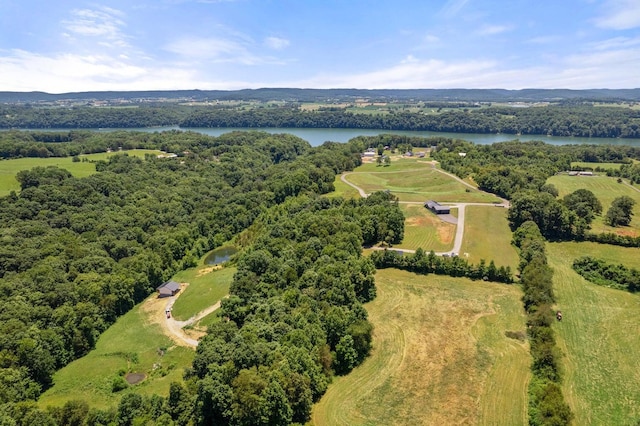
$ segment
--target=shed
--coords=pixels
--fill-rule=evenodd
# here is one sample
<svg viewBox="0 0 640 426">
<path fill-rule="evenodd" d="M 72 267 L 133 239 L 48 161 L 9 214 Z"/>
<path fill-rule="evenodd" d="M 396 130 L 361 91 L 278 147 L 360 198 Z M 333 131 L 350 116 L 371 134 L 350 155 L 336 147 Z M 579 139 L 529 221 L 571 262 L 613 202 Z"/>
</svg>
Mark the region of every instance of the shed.
<svg viewBox="0 0 640 426">
<path fill-rule="evenodd" d="M 156 288 L 159 294 L 158 297 L 170 297 L 176 295 L 180 290 L 180 284 L 174 281 L 168 281 Z"/>
<path fill-rule="evenodd" d="M 432 200 L 430 200 L 426 202 L 425 201 L 424 206 L 436 214 L 450 214 L 450 207 L 441 205 L 437 202 Z"/>
</svg>

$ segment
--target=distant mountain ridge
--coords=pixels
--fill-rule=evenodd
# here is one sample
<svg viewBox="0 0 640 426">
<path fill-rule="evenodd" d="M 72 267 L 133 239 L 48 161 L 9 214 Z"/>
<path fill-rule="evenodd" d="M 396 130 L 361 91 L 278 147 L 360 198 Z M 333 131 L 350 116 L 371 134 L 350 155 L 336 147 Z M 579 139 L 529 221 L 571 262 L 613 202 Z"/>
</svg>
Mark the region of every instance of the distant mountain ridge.
<svg viewBox="0 0 640 426">
<path fill-rule="evenodd" d="M 309 89 L 287 88 L 260 88 L 262 89 L 224 90 L 114 91 L 100 91 L 53 94 L 42 92 L 0 92 L 0 103 L 28 103 L 74 101 L 113 101 L 122 100 L 136 103 L 145 102 L 191 100 L 196 101 L 222 101 L 226 100 L 312 102 L 343 101 L 352 101 L 358 99 L 365 99 L 371 101 L 456 101 L 479 102 L 546 102 L 580 100 L 591 101 L 640 101 L 640 88 L 630 89 L 596 89 L 582 90 L 560 89 L 525 89 L 519 90 L 497 89 L 399 89 L 377 90 L 355 89 Z"/>
</svg>

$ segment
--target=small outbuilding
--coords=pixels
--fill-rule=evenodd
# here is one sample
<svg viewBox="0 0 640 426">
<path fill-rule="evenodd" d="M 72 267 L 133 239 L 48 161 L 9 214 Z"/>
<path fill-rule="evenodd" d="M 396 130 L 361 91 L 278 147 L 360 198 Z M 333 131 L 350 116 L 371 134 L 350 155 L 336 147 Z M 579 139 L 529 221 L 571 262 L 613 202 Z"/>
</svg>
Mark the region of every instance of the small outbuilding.
<svg viewBox="0 0 640 426">
<path fill-rule="evenodd" d="M 436 214 L 450 214 L 450 207 L 441 205 L 437 202 L 432 200 L 430 200 L 426 202 L 425 201 L 424 206 Z"/>
<path fill-rule="evenodd" d="M 168 281 L 156 288 L 159 294 L 158 297 L 170 297 L 176 295 L 180 290 L 180 284 L 174 281 Z"/>
</svg>

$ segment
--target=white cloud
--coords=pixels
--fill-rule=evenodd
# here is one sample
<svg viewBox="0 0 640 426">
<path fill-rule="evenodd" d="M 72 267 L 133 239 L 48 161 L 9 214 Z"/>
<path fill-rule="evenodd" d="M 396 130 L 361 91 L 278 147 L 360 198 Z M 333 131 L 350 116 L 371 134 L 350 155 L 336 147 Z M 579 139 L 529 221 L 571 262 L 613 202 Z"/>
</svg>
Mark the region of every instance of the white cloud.
<svg viewBox="0 0 640 426">
<path fill-rule="evenodd" d="M 605 11 L 604 14 L 595 20 L 596 25 L 600 27 L 618 30 L 632 29 L 633 28 L 640 27 L 640 1 L 636 0 L 606 0 L 604 7 Z"/>
<path fill-rule="evenodd" d="M 62 23 L 66 30 L 65 35 L 69 36 L 76 35 L 83 37 L 97 37 L 101 39 L 107 39 L 117 45 L 122 46 L 128 44 L 124 41 L 126 37 L 121 30 L 126 25 L 123 20 L 124 14 L 118 10 L 106 7 L 101 7 L 98 9 L 77 9 L 72 11 L 72 18 L 64 21 Z"/>
<path fill-rule="evenodd" d="M 276 50 L 281 50 L 289 46 L 290 42 L 286 39 L 272 36 L 273 37 L 267 37 L 264 41 L 265 46 L 266 46 L 271 49 Z"/>
<path fill-rule="evenodd" d="M 446 17 L 450 18 L 456 16 L 465 6 L 470 0 L 447 0 L 447 1 L 440 11 L 440 14 Z"/>
<path fill-rule="evenodd" d="M 494 35 L 506 32 L 512 30 L 512 26 L 498 25 L 484 25 L 484 26 L 480 28 L 477 32 L 477 34 L 482 35 Z"/>
</svg>

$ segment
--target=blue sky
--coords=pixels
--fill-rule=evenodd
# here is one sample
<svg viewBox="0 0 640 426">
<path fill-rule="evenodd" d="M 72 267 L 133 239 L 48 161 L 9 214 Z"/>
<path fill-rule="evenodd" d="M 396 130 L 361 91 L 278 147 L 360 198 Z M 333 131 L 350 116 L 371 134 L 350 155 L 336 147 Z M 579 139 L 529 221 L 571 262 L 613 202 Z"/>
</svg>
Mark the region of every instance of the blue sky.
<svg viewBox="0 0 640 426">
<path fill-rule="evenodd" d="M 93 1 L 75 0 L 0 0 L 0 90 L 61 92 L 99 90 L 234 89 L 272 87 L 392 89 L 425 88 L 640 88 L 640 0 L 448 0 L 444 1 L 424 0 L 134 0 Z"/>
</svg>

